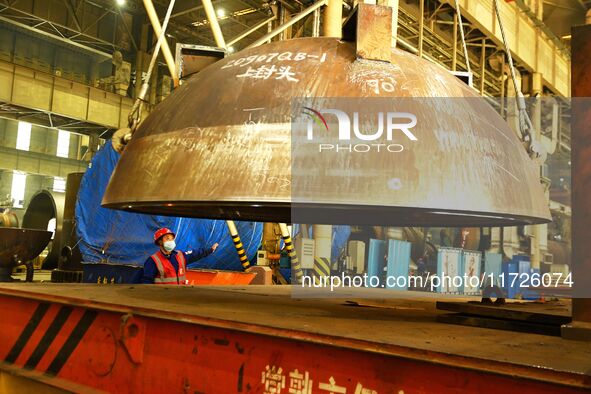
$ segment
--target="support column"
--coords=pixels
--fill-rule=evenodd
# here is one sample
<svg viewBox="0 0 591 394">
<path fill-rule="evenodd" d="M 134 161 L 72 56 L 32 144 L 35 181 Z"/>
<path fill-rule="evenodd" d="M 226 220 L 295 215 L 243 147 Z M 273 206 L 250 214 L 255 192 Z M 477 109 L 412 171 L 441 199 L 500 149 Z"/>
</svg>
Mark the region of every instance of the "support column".
<svg viewBox="0 0 591 394">
<path fill-rule="evenodd" d="M 90 133 L 89 136 L 88 157 L 89 162 L 94 156 L 95 155 L 99 148 L 99 142 L 100 144 L 99 136 L 95 133 Z"/>
<path fill-rule="evenodd" d="M 320 281 L 317 283 L 321 283 L 322 278 L 330 276 L 331 270 L 332 233 L 332 225 L 313 225 L 313 235 L 315 242 L 315 250 L 313 274 L 314 279 Z"/>
<path fill-rule="evenodd" d="M 298 284 L 302 283 L 303 274 L 301 266 L 295 250 L 291 236 L 288 229 L 287 224 L 283 223 L 279 223 L 279 225 L 282 237 L 291 262 L 292 275 L 292 284 Z"/>
<path fill-rule="evenodd" d="M 242 267 L 245 272 L 250 268 L 250 263 L 248 257 L 241 240 L 235 224 L 233 220 L 227 220 L 226 223 L 233 242 L 239 257 L 240 262 Z"/>
<path fill-rule="evenodd" d="M 418 54 L 419 58 L 423 58 L 423 49 L 424 27 L 424 12 L 425 0 L 419 0 L 419 29 L 418 36 L 419 34 L 418 41 Z"/>
<path fill-rule="evenodd" d="M 216 12 L 210 0 L 202 0 L 203 5 L 215 40 L 217 46 L 221 48 L 226 48 L 226 44 L 220 27 L 218 21 Z"/>
<path fill-rule="evenodd" d="M 481 72 L 480 91 L 480 95 L 483 96 L 484 95 L 485 81 L 486 73 L 485 75 L 486 67 L 486 39 L 483 38 L 481 43 L 482 47 L 481 58 Z M 470 61 L 466 58 L 466 62 Z"/>
<path fill-rule="evenodd" d="M 319 37 L 320 35 L 320 9 L 318 9 L 314 11 L 313 16 L 313 21 L 312 36 L 315 37 Z"/>
<path fill-rule="evenodd" d="M 156 62 L 150 78 L 149 87 L 149 104 L 153 105 L 157 104 L 157 90 L 159 71 L 158 62 Z M 158 35 L 152 35 L 154 46 L 158 39 Z"/>
<path fill-rule="evenodd" d="M 571 267 L 573 275 L 575 297 L 572 301 L 572 323 L 562 327 L 562 337 L 583 340 L 591 340 L 591 298 L 576 298 L 582 293 L 591 291 L 591 254 L 589 250 L 589 230 L 591 226 L 591 205 L 588 200 L 591 193 L 591 167 L 588 162 L 591 155 L 591 129 L 587 123 L 591 115 L 591 59 L 588 54 L 591 53 L 591 25 L 573 27 L 571 46 L 572 50 L 571 75 L 572 107 L 571 159 L 572 183 L 572 258 Z"/>
<path fill-rule="evenodd" d="M 457 71 L 457 46 L 458 42 L 457 38 L 458 30 L 458 16 L 457 12 L 454 12 L 453 27 L 453 39 L 452 60 L 452 71 Z"/>
<path fill-rule="evenodd" d="M 327 0 L 327 6 L 325 10 L 324 21 L 324 36 L 342 38 L 342 0 Z"/>
<path fill-rule="evenodd" d="M 154 30 L 156 37 L 156 42 L 161 33 L 162 29 L 158 16 L 151 0 L 144 0 L 143 2 L 147 13 Z M 175 63 L 174 58 L 170 49 L 167 41 L 165 36 L 162 42 L 162 53 L 164 57 L 170 73 L 174 81 L 178 80 L 178 76 L 176 74 Z"/>
<path fill-rule="evenodd" d="M 136 79 L 134 89 L 134 98 L 139 97 L 142 87 L 142 76 L 145 67 L 144 60 L 147 56 L 148 40 L 148 24 L 142 24 L 140 41 L 139 44 L 139 48 L 136 54 L 136 64 L 135 68 L 136 74 Z"/>
<path fill-rule="evenodd" d="M 283 25 L 286 21 L 286 12 L 285 7 L 283 4 L 279 3 L 279 26 Z M 286 36 L 286 32 L 284 29 L 279 35 L 279 41 L 284 41 Z"/>
<path fill-rule="evenodd" d="M 505 65 L 505 56 L 503 53 L 502 57 L 501 68 L 500 85 L 501 83 L 500 90 L 500 113 L 504 120 L 506 115 L 505 108 L 505 104 L 506 98 L 505 100 L 506 92 L 505 86 L 507 79 L 506 80 Z"/>
<path fill-rule="evenodd" d="M 90 69 L 89 81 L 89 85 L 96 87 L 99 85 L 100 76 L 99 73 L 99 68 L 100 62 L 91 62 Z"/>
<path fill-rule="evenodd" d="M 533 133 L 534 140 L 538 141 L 542 141 L 541 126 L 542 128 L 542 99 L 543 88 L 542 73 L 532 73 L 531 78 L 531 83 L 530 96 L 535 100 L 532 113 Z M 541 266 L 543 258 L 547 249 L 547 224 L 540 225 L 532 225 L 532 236 L 533 236 L 531 252 L 531 268 L 541 270 Z M 544 190 L 548 200 L 549 202 L 549 190 Z"/>
</svg>

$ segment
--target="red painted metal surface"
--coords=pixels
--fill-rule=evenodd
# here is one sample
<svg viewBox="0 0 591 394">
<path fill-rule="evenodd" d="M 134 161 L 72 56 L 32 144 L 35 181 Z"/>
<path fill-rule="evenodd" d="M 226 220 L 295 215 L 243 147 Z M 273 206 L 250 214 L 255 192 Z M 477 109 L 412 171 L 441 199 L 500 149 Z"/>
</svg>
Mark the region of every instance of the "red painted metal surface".
<svg viewBox="0 0 591 394">
<path fill-rule="evenodd" d="M 206 270 L 188 269 L 186 273 L 186 277 L 190 285 L 246 285 L 250 284 L 256 275 L 251 273 L 246 273 L 229 271 L 215 270 Z"/>
<path fill-rule="evenodd" d="M 584 391 L 580 381 L 578 388 L 559 384 L 551 372 L 546 379 L 531 380 L 490 369 L 477 370 L 439 364 L 426 351 L 422 360 L 384 354 L 379 348 L 364 350 L 333 346 L 328 339 L 324 345 L 286 336 L 258 334 L 200 324 L 69 305 L 26 297 L 0 296 L 4 318 L 0 320 L 0 356 L 5 367 L 26 369 L 43 373 L 46 379 L 53 377 L 55 385 L 65 382 L 94 389 L 122 393 L 155 393 L 165 391 L 171 393 L 388 393 L 483 393 L 514 392 L 518 386 L 520 393 L 572 393 Z M 566 376 L 560 382 L 569 382 Z"/>
</svg>

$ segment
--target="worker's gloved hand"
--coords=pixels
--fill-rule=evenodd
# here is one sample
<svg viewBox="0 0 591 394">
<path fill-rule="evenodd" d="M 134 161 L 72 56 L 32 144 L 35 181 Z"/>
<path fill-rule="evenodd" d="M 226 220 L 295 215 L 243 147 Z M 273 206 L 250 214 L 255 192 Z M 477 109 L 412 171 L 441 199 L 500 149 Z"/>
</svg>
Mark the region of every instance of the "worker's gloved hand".
<svg viewBox="0 0 591 394">
<path fill-rule="evenodd" d="M 212 253 L 216 250 L 219 245 L 219 243 L 216 243 L 212 245 L 211 250 Z"/>
</svg>

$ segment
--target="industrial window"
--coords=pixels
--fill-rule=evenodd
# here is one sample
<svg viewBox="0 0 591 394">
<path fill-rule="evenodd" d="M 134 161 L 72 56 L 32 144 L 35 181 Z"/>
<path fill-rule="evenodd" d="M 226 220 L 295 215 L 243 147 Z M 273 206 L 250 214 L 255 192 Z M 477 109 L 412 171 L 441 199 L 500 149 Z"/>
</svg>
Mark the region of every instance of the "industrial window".
<svg viewBox="0 0 591 394">
<path fill-rule="evenodd" d="M 30 123 L 19 121 L 18 124 L 18 128 L 16 145 L 16 149 L 28 151 L 30 146 L 31 134 L 31 129 L 32 125 Z"/>
<path fill-rule="evenodd" d="M 47 227 L 47 231 L 49 231 L 53 233 L 51 239 L 53 240 L 55 236 L 56 224 L 56 218 L 53 218 L 49 220 Z"/>
<path fill-rule="evenodd" d="M 65 192 L 66 185 L 66 181 L 64 178 L 58 177 L 54 177 L 53 186 L 53 191 L 61 192 Z"/>
<path fill-rule="evenodd" d="M 58 130 L 58 134 L 57 151 L 56 155 L 59 157 L 68 158 L 69 156 L 70 137 L 70 133 L 66 131 L 62 130 Z"/>
<path fill-rule="evenodd" d="M 26 183 L 26 174 L 14 171 L 13 174 L 12 184 L 11 191 L 11 196 L 13 203 L 14 208 L 23 208 L 24 204 L 25 191 Z"/>
</svg>

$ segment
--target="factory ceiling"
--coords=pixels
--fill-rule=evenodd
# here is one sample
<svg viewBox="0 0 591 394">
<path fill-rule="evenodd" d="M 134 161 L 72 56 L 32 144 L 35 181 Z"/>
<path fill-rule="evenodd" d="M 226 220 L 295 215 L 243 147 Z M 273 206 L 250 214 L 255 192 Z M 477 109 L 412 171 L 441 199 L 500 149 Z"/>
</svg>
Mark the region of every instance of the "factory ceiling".
<svg viewBox="0 0 591 394">
<path fill-rule="evenodd" d="M 124 59 L 133 63 L 138 50 L 142 45 L 142 29 L 154 43 L 155 39 L 142 0 L 0 0 L 0 23 L 13 29 L 26 30 L 32 38 L 40 35 L 96 57 L 97 62 L 108 62 L 115 50 L 123 51 Z M 218 17 L 225 39 L 229 41 L 249 28 L 269 19 L 270 15 L 277 14 L 277 6 L 284 8 L 289 15 L 294 15 L 309 5 L 313 0 L 216 0 L 213 5 L 219 13 Z M 426 8 L 423 47 L 423 56 L 451 70 L 456 60 L 458 69 L 465 69 L 463 56 L 459 55 L 453 61 L 452 27 L 454 10 L 446 1 L 428 1 Z M 201 2 L 197 0 L 177 0 L 167 32 L 169 44 L 174 49 L 175 43 L 214 45 L 214 39 Z M 491 57 L 503 50 L 466 16 L 464 23 L 470 54 L 470 61 L 474 75 L 474 85 L 480 88 L 482 95 L 497 97 L 502 95 L 497 71 L 485 65 L 482 72 L 481 46 L 485 48 L 485 57 Z M 399 44 L 402 49 L 415 53 L 418 41 L 418 14 L 417 1 L 401 1 L 399 12 Z M 584 15 L 588 0 L 546 0 L 544 4 L 544 18 L 550 25 L 554 19 L 566 12 L 576 16 L 558 26 L 569 26 Z M 267 28 L 263 26 L 233 46 L 234 51 L 241 50 L 267 33 Z M 311 36 L 311 21 L 306 19 L 304 24 L 294 26 L 294 36 Z M 168 0 L 152 0 L 158 14 L 163 18 Z M 517 61 L 517 68 L 528 73 L 532 68 Z M 52 119 L 42 113 L 42 118 L 51 123 Z M 154 46 L 149 44 L 146 50 L 149 54 Z M 346 0 L 345 7 L 351 8 Z"/>
</svg>

